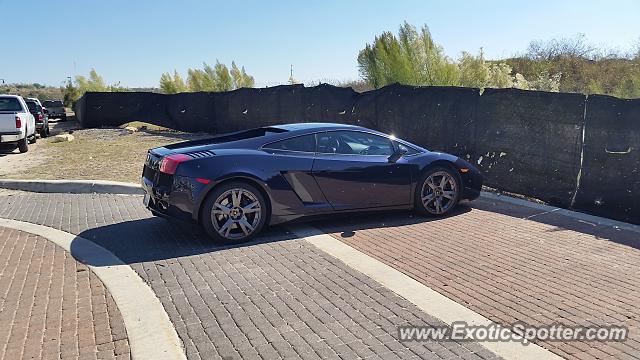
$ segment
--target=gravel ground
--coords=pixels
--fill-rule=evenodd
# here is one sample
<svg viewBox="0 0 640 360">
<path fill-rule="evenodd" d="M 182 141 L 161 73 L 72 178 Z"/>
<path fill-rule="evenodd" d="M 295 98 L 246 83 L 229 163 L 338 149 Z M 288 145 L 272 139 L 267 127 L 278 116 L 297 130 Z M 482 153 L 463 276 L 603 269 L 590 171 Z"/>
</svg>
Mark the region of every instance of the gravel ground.
<svg viewBox="0 0 640 360">
<path fill-rule="evenodd" d="M 29 152 L 20 155 L 16 150 L 0 150 L 0 178 L 27 179 L 96 179 L 131 182 L 138 183 L 148 149 L 172 143 L 206 137 L 210 135 L 185 133 L 164 129 L 145 129 L 135 132 L 119 128 L 79 129 L 77 122 L 70 121 L 63 123 L 51 123 L 51 134 L 71 133 L 75 139 L 70 142 L 55 143 L 50 139 L 39 139 L 35 145 L 30 146 Z"/>
</svg>

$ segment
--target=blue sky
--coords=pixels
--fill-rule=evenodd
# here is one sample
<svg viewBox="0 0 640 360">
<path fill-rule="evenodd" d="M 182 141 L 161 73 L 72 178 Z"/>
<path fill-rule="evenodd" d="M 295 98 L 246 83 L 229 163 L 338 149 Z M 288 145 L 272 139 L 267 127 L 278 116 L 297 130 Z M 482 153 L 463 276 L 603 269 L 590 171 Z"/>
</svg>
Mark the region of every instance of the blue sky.
<svg viewBox="0 0 640 360">
<path fill-rule="evenodd" d="M 129 86 L 156 86 L 161 73 L 176 69 L 184 75 L 188 67 L 200 67 L 203 61 L 212 64 L 217 60 L 229 64 L 234 60 L 256 78 L 257 86 L 265 86 L 286 82 L 292 63 L 295 78 L 302 81 L 329 79 L 345 80 L 358 78 L 356 58 L 359 50 L 385 29 L 396 32 L 403 20 L 416 25 L 428 24 L 437 43 L 442 45 L 449 56 L 457 58 L 462 50 L 476 52 L 482 46 L 488 58 L 506 57 L 525 50 L 531 40 L 573 36 L 582 32 L 593 44 L 628 50 L 640 37 L 640 0 L 602 1 L 576 0 L 484 1 L 462 0 L 440 1 L 386 0 L 262 1 L 241 0 L 237 1 L 91 0 L 0 0 L 0 14 L 4 37 L 0 60 L 0 77 L 7 82 L 37 82 L 57 86 L 70 75 L 85 74 L 93 67 L 109 82 Z"/>
</svg>

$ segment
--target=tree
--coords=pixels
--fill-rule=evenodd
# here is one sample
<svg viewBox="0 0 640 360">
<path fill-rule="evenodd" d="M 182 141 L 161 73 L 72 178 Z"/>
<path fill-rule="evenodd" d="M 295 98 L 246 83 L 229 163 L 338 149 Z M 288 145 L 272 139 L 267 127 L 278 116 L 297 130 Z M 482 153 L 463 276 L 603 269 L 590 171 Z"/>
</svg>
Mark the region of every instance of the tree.
<svg viewBox="0 0 640 360">
<path fill-rule="evenodd" d="M 427 26 L 423 26 L 420 32 L 413 26 L 406 22 L 399 28 L 398 37 L 389 32 L 385 32 L 375 38 L 373 44 L 367 44 L 360 52 L 357 58 L 361 77 L 373 87 L 378 88 L 396 82 L 412 85 L 456 85 L 459 80 L 459 71 L 456 65 L 450 59 L 445 56 L 442 48 L 434 42 Z"/>
<path fill-rule="evenodd" d="M 522 74 L 528 79 L 534 79 L 530 84 L 541 89 L 556 89 L 565 92 L 578 92 L 592 94 L 607 94 L 622 97 L 637 97 L 640 90 L 640 84 L 637 80 L 640 76 L 640 43 L 629 51 L 621 51 L 595 47 L 588 42 L 582 33 L 570 38 L 563 38 L 544 41 L 537 40 L 531 42 L 525 54 L 505 60 L 516 72 Z"/>
<path fill-rule="evenodd" d="M 103 92 L 107 91 L 108 89 L 102 77 L 97 73 L 95 69 L 92 68 L 89 74 L 89 78 L 88 79 L 83 76 L 79 75 L 74 78 L 76 82 L 80 92 L 83 94 L 88 91 Z"/>
<path fill-rule="evenodd" d="M 214 68 L 215 72 L 215 91 L 229 91 L 234 88 L 232 78 L 226 65 L 225 65 L 217 61 L 216 60 L 216 64 Z"/>
<path fill-rule="evenodd" d="M 504 62 L 490 63 L 485 60 L 482 47 L 477 57 L 463 51 L 458 64 L 460 71 L 460 81 L 459 85 L 469 87 L 475 87 L 483 89 L 487 87 L 496 88 L 507 88 L 514 87 L 517 81 L 516 76 L 512 74 L 512 68 Z M 525 80 L 522 75 L 520 81 Z"/>
<path fill-rule="evenodd" d="M 79 99 L 86 92 L 114 92 L 129 91 L 128 88 L 121 86 L 119 82 L 111 85 L 107 85 L 102 77 L 98 74 L 96 70 L 92 68 L 88 78 L 79 74 L 75 78 L 74 84 L 72 83 L 67 84 L 64 90 L 64 99 L 65 105 L 70 105 Z"/>
<path fill-rule="evenodd" d="M 168 73 L 162 73 L 160 80 L 160 88 L 164 94 L 173 94 L 187 91 L 187 88 L 183 80 L 175 69 L 173 77 Z"/>
<path fill-rule="evenodd" d="M 189 92 L 205 91 L 204 84 L 204 79 L 205 75 L 203 71 L 198 69 L 188 69 L 187 85 Z"/>
<path fill-rule="evenodd" d="M 213 67 L 205 62 L 202 69 L 188 69 L 187 83 L 184 89 L 192 92 L 203 91 L 227 91 L 243 87 L 253 87 L 255 83 L 254 78 L 246 73 L 243 66 L 240 70 L 234 62 L 232 62 L 231 72 L 226 65 L 217 61 Z M 163 74 L 160 79 L 161 89 L 163 82 L 169 82 L 168 74 Z M 172 81 L 175 82 L 175 73 Z"/>
<path fill-rule="evenodd" d="M 233 88 L 237 89 L 240 88 L 249 88 L 254 87 L 255 81 L 253 77 L 248 75 L 245 71 L 245 69 L 243 66 L 240 70 L 232 60 L 232 64 L 230 72 L 232 79 L 233 84 Z"/>
<path fill-rule="evenodd" d="M 70 81 L 65 87 L 63 91 L 63 101 L 64 105 L 68 107 L 72 107 L 73 105 L 81 96 L 79 89 L 75 87 Z"/>
</svg>

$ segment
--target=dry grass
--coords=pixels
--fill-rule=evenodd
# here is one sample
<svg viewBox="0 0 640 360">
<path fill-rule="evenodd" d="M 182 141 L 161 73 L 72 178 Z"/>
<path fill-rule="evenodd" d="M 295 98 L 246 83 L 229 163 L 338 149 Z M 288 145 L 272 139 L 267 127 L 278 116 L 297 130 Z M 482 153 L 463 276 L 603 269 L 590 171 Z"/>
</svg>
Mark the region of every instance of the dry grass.
<svg viewBox="0 0 640 360">
<path fill-rule="evenodd" d="M 172 131 L 160 130 L 143 130 L 132 133 L 127 130 L 116 128 L 106 129 L 86 129 L 73 131 L 74 141 L 59 143 L 54 143 L 49 139 L 43 139 L 38 142 L 45 142 L 44 146 L 40 146 L 38 150 L 38 157 L 46 160 L 41 165 L 29 168 L 23 171 L 18 170 L 2 176 L 7 178 L 30 179 L 95 179 L 119 181 L 138 183 L 140 178 L 148 149 L 172 143 L 205 137 L 205 134 L 189 134 Z"/>
</svg>

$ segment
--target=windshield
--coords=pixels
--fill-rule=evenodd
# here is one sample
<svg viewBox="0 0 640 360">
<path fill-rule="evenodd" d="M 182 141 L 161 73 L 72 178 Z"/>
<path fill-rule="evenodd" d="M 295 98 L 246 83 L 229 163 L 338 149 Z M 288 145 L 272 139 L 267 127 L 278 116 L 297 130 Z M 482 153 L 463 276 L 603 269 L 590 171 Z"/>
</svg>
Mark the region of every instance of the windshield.
<svg viewBox="0 0 640 360">
<path fill-rule="evenodd" d="M 0 111 L 22 111 L 23 109 L 18 99 L 13 97 L 0 97 Z"/>
</svg>

